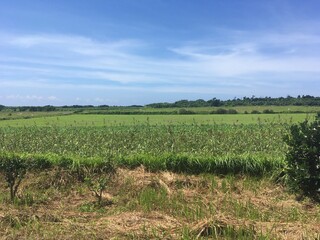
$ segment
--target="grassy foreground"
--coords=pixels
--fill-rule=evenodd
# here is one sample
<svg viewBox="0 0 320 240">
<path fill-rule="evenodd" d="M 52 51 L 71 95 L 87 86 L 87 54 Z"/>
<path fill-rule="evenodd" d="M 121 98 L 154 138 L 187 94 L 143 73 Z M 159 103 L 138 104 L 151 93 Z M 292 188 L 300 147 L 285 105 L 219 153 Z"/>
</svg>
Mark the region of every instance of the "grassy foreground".
<svg viewBox="0 0 320 240">
<path fill-rule="evenodd" d="M 101 206 L 97 206 L 95 198 L 85 184 L 75 178 L 74 174 L 61 168 L 56 168 L 49 171 L 35 172 L 30 172 L 23 183 L 19 192 L 19 197 L 14 204 L 8 204 L 3 178 L 0 182 L 0 234 L 3 239 L 319 239 L 320 207 L 307 200 L 299 202 L 281 186 L 266 178 L 260 179 L 244 176 L 228 175 L 224 177 L 209 175 L 188 175 L 176 174 L 165 171 L 152 174 L 141 167 L 134 170 L 118 169 L 116 174 L 111 178 L 103 195 L 103 200 Z"/>
<path fill-rule="evenodd" d="M 0 174 L 0 236 L 4 239 L 320 239 L 320 206 L 307 199 L 298 200 L 281 185 L 282 172 L 285 167 L 284 161 L 286 149 L 283 139 L 291 123 L 303 121 L 307 115 L 303 114 L 276 115 L 272 114 L 246 115 L 157 115 L 143 116 L 109 115 L 74 115 L 0 121 L 0 161 L 14 159 L 26 162 L 27 172 L 20 186 L 15 201 L 11 205 L 4 175 Z M 97 199 L 87 182 L 88 176 L 98 187 L 102 179 L 106 179 L 106 187 L 103 191 L 101 204 L 97 204 Z M 108 175 L 108 171 L 115 166 L 116 172 L 113 176 Z"/>
</svg>

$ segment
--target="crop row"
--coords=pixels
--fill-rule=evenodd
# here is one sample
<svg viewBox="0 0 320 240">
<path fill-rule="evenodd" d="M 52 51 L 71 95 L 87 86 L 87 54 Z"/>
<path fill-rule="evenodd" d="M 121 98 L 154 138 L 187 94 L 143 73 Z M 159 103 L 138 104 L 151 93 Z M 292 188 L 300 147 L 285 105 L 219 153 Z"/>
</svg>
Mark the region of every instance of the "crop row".
<svg viewBox="0 0 320 240">
<path fill-rule="evenodd" d="M 71 166 L 85 162 L 100 163 L 112 161 L 116 165 L 134 167 L 142 164 L 152 170 L 168 170 L 199 173 L 200 172 L 216 172 L 220 173 L 237 172 L 260 174 L 282 167 L 286 148 L 283 137 L 287 130 L 287 126 L 282 124 L 222 125 L 165 125 L 151 126 L 147 124 L 140 125 L 117 127 L 88 127 L 84 128 L 74 127 L 39 127 L 17 128 L 0 128 L 0 148 L 2 153 L 14 153 L 20 156 L 44 156 L 49 159 L 53 158 L 70 159 Z"/>
</svg>

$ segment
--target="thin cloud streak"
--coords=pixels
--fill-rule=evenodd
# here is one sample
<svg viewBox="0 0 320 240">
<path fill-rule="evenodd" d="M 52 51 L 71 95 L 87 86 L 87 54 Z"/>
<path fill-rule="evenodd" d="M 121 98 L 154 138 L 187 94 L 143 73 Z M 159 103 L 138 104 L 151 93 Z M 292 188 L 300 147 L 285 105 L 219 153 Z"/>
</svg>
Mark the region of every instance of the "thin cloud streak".
<svg viewBox="0 0 320 240">
<path fill-rule="evenodd" d="M 320 37 L 315 33 L 299 33 L 295 32 L 282 34 L 278 33 L 255 33 L 237 32 L 233 37 L 231 30 L 226 36 L 228 38 L 225 44 L 217 40 L 213 41 L 203 40 L 181 43 L 176 43 L 176 46 L 163 46 L 162 50 L 172 53 L 165 57 L 150 57 L 147 53 L 153 49 L 149 43 L 132 39 L 124 39 L 117 41 L 99 41 L 81 36 L 40 34 L 36 35 L 17 35 L 1 34 L 0 43 L 0 50 L 3 54 L 0 58 L 0 83 L 2 87 L 11 88 L 66 89 L 81 91 L 86 89 L 94 91 L 105 90 L 123 90 L 161 92 L 210 93 L 231 94 L 236 92 L 240 95 L 245 95 L 254 88 L 258 92 L 263 88 L 258 86 L 265 81 L 265 75 L 270 76 L 268 82 L 270 86 L 289 86 L 293 73 L 302 81 L 308 81 L 305 76 L 318 75 L 320 71 Z"/>
<path fill-rule="evenodd" d="M 54 96 L 50 96 L 46 97 L 47 96 L 31 95 L 11 95 L 1 96 L 0 94 L 0 99 L 13 100 L 23 100 L 28 101 L 33 100 L 40 101 L 47 100 L 54 101 L 58 100 L 58 98 Z"/>
</svg>

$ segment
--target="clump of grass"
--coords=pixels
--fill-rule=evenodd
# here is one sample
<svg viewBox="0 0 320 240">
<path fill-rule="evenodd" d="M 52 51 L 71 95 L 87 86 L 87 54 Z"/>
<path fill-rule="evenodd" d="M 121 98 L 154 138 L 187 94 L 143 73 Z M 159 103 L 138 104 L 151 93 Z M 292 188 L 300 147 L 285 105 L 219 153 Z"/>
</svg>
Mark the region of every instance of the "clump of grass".
<svg viewBox="0 0 320 240">
<path fill-rule="evenodd" d="M 145 212 L 146 211 L 150 211 L 163 209 L 168 202 L 167 192 L 163 188 L 157 189 L 151 187 L 147 187 L 141 191 L 138 198 L 139 204 Z"/>
</svg>

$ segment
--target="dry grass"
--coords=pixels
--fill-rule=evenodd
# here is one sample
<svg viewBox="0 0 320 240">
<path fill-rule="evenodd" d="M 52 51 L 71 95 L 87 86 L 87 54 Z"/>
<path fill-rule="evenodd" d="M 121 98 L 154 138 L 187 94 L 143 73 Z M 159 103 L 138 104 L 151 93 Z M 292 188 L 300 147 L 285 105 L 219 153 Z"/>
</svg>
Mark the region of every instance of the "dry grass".
<svg viewBox="0 0 320 240">
<path fill-rule="evenodd" d="M 320 206 L 308 200 L 297 201 L 294 195 L 288 194 L 281 185 L 277 185 L 267 179 L 255 179 L 238 176 L 221 177 L 209 175 L 184 175 L 167 172 L 151 173 L 141 167 L 135 170 L 119 169 L 117 174 L 112 180 L 103 196 L 106 204 L 101 207 L 95 205 L 96 199 L 83 183 L 79 182 L 69 174 L 60 175 L 56 172 L 30 174 L 24 182 L 20 192 L 20 200 L 14 204 L 8 204 L 6 200 L 7 192 L 2 180 L 0 186 L 1 193 L 0 210 L 0 239 L 177 239 L 315 239 L 320 239 Z"/>
</svg>

